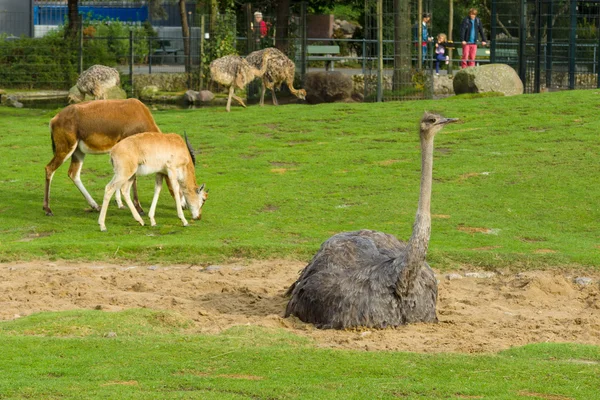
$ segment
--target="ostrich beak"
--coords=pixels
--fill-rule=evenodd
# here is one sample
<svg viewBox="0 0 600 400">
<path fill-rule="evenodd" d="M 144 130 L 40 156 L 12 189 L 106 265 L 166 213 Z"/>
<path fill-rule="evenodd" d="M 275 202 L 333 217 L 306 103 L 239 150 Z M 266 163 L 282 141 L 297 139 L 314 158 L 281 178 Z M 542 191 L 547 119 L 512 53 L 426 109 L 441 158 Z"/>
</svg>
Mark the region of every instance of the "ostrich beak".
<svg viewBox="0 0 600 400">
<path fill-rule="evenodd" d="M 450 123 L 456 122 L 460 120 L 457 118 L 444 118 L 440 120 L 439 120 L 436 125 L 444 125 Z"/>
</svg>

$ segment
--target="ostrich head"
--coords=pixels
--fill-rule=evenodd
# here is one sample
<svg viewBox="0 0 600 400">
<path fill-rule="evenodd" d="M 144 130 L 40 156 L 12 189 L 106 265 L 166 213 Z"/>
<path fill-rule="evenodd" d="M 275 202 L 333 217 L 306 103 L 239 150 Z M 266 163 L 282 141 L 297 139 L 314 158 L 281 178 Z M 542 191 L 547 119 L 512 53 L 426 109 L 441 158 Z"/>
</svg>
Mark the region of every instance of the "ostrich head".
<svg viewBox="0 0 600 400">
<path fill-rule="evenodd" d="M 302 100 L 305 100 L 306 98 L 306 91 L 303 89 L 299 89 L 297 92 L 297 97 Z"/>
<path fill-rule="evenodd" d="M 446 124 L 458 121 L 458 119 L 454 118 L 446 118 L 438 114 L 427 112 L 425 112 L 420 122 L 420 134 L 422 138 L 427 139 L 432 139 L 436 133 L 440 131 Z"/>
</svg>

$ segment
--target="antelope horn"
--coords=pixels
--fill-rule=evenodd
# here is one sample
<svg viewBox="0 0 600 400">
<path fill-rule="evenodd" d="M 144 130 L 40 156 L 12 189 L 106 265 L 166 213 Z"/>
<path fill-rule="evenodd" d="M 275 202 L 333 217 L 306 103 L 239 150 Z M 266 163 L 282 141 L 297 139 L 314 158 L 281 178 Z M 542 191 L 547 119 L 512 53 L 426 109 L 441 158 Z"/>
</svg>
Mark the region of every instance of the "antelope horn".
<svg viewBox="0 0 600 400">
<path fill-rule="evenodd" d="M 184 130 L 184 136 L 187 147 L 191 157 L 194 165 L 196 165 L 195 152 L 189 140 L 188 140 L 186 132 Z"/>
</svg>

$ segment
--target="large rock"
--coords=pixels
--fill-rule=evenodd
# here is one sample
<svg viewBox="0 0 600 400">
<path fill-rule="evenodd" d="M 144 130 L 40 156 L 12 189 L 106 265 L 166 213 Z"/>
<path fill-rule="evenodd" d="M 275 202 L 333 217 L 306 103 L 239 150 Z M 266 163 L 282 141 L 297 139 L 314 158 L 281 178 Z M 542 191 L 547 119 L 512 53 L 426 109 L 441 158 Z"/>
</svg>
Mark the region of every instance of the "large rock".
<svg viewBox="0 0 600 400">
<path fill-rule="evenodd" d="M 83 101 L 87 101 L 94 100 L 94 97 L 89 95 L 90 94 L 84 96 L 79 90 L 76 84 L 69 90 L 68 95 L 68 99 L 70 103 L 78 103 Z M 117 86 L 113 86 L 113 87 L 107 90 L 106 93 L 107 99 L 127 99 L 127 95 L 124 90 Z"/>
<path fill-rule="evenodd" d="M 493 92 L 498 92 L 508 96 L 523 94 L 524 89 L 523 84 L 516 72 L 512 67 L 504 64 L 489 64 L 476 67 L 465 68 L 456 73 L 453 80 L 453 86 L 455 94 Z"/>
<path fill-rule="evenodd" d="M 23 108 L 23 105 L 16 96 L 12 95 L 8 95 L 7 98 L 6 104 L 9 106 L 17 108 Z"/>
<path fill-rule="evenodd" d="M 214 99 L 214 95 L 211 91 L 205 90 L 200 91 L 200 92 L 192 90 L 187 90 L 183 96 L 184 103 L 188 105 L 193 104 L 197 104 L 208 103 Z"/>
<path fill-rule="evenodd" d="M 351 76 L 342 73 L 338 71 L 330 72 L 320 71 L 318 72 L 310 72 L 306 74 L 305 81 L 305 89 L 307 93 L 306 100 L 309 104 L 327 103 L 339 101 L 352 101 L 353 83 Z"/>
</svg>

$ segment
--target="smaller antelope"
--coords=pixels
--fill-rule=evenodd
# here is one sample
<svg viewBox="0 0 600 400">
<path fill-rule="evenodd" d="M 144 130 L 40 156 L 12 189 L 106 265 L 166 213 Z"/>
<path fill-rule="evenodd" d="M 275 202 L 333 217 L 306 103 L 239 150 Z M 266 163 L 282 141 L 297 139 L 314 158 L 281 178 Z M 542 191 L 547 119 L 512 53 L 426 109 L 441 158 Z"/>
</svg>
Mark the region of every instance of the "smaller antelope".
<svg viewBox="0 0 600 400">
<path fill-rule="evenodd" d="M 177 134 L 164 134 L 156 132 L 145 132 L 125 138 L 115 145 L 109 153 L 115 174 L 113 178 L 105 188 L 105 193 L 98 221 L 101 231 L 106 231 L 105 220 L 107 209 L 111 198 L 115 191 L 120 190 L 135 219 L 143 226 L 144 222 L 134 206 L 129 193 L 136 175 L 148 175 L 156 172 L 154 197 L 148 214 L 151 222 L 151 226 L 155 226 L 156 222 L 154 218 L 157 202 L 162 186 L 163 177 L 167 179 L 175 193 L 182 193 L 194 219 L 201 219 L 201 209 L 208 196 L 204 183 L 198 188 L 195 175 L 195 159 L 194 152 L 186 136 L 185 141 Z M 182 209 L 181 196 L 174 196 L 178 215 L 184 226 L 189 226 Z"/>
</svg>

